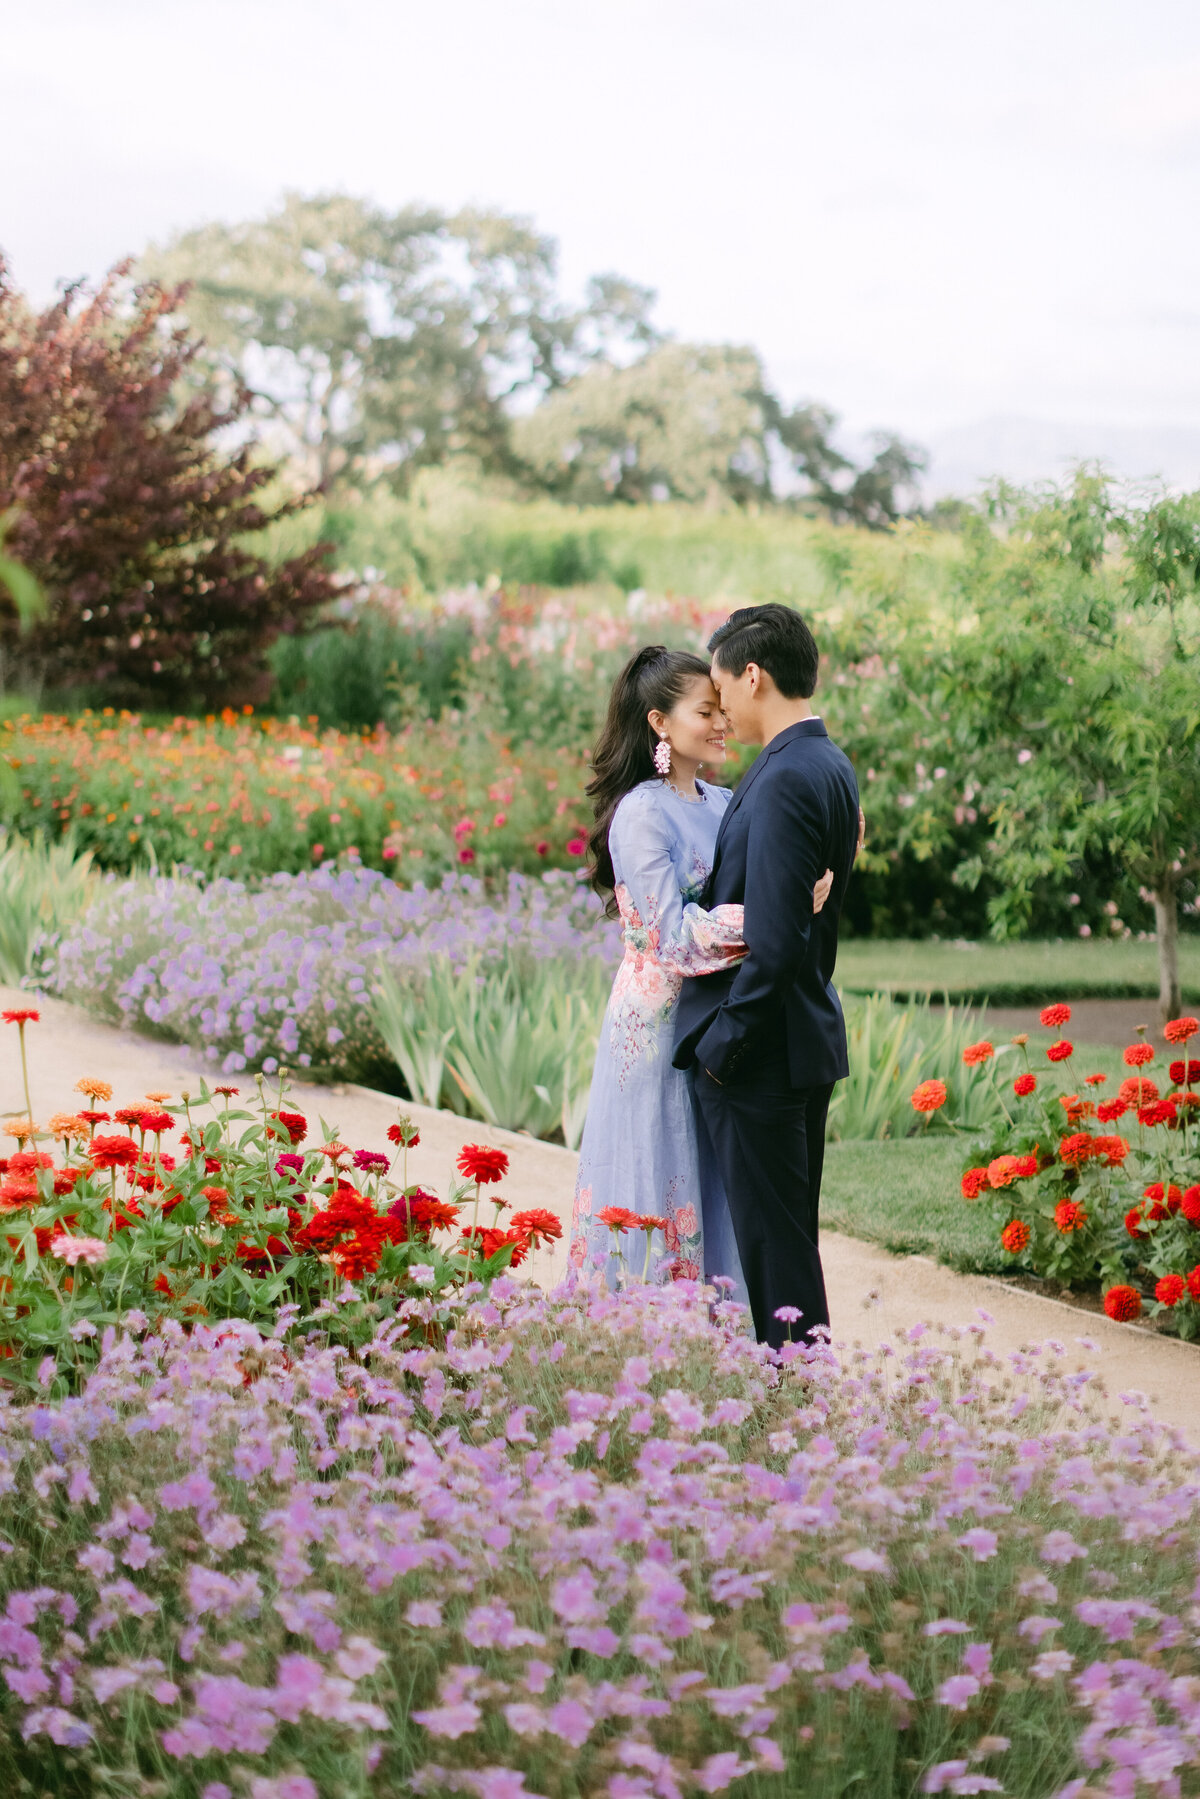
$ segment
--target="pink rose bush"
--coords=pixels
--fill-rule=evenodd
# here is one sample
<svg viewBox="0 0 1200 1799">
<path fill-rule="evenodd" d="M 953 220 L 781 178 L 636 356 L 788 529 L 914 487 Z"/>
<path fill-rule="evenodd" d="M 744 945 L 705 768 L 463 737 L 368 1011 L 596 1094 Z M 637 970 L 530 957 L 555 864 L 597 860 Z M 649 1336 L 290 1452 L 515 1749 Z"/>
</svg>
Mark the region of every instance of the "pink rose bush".
<svg viewBox="0 0 1200 1799">
<path fill-rule="evenodd" d="M 545 1294 L 502 1273 L 485 1292 L 411 1293 L 382 1310 L 358 1347 L 336 1338 L 336 1302 L 306 1341 L 249 1320 L 105 1324 L 96 1363 L 78 1394 L 1 1407 L 0 1789 L 6 1793 L 114 1790 L 227 1799 L 357 1799 L 402 1792 L 507 1799 L 839 1792 L 855 1770 L 866 1793 L 1180 1794 L 1200 1755 L 1196 1618 L 1200 1469 L 1193 1454 L 1133 1405 L 1115 1435 L 1087 1377 L 1065 1372 L 1055 1345 L 1000 1358 L 977 1326 L 935 1334 L 918 1327 L 882 1351 L 762 1350 L 745 1333 L 741 1311 L 698 1286 Z"/>
</svg>

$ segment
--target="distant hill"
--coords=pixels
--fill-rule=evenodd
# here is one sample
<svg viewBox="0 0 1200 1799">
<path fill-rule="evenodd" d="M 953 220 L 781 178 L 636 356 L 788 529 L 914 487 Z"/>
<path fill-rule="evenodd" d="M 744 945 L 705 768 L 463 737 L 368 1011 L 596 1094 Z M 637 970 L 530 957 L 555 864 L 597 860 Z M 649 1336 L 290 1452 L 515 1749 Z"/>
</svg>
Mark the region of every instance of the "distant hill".
<svg viewBox="0 0 1200 1799">
<path fill-rule="evenodd" d="M 1200 490 L 1200 427 L 1154 426 L 1140 427 L 1041 420 L 1014 415 L 999 415 L 925 435 L 932 461 L 923 485 L 927 498 L 968 493 L 996 475 L 1021 484 L 1062 477 L 1074 463 L 1083 460 L 1103 461 L 1116 475 L 1137 480 L 1163 479 L 1175 490 Z"/>
</svg>

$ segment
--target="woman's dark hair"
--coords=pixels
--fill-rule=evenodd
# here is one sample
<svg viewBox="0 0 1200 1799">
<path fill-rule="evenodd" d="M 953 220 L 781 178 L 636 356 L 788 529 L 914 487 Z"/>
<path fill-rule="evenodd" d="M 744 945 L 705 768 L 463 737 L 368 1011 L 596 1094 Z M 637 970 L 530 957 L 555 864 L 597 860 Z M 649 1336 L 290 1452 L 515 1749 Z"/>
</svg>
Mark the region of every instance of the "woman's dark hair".
<svg viewBox="0 0 1200 1799">
<path fill-rule="evenodd" d="M 605 721 L 592 758 L 592 777 L 585 790 L 593 805 L 595 821 L 588 838 L 591 884 L 598 893 L 610 895 L 606 911 L 616 917 L 614 869 L 608 841 L 613 815 L 621 799 L 639 784 L 656 776 L 653 754 L 658 740 L 648 721 L 649 711 L 671 712 L 695 677 L 709 677 L 709 664 L 697 655 L 653 644 L 638 651 L 622 669 L 613 685 Z"/>
<path fill-rule="evenodd" d="M 709 641 L 708 646 L 721 668 L 738 679 L 751 661 L 769 673 L 781 695 L 787 698 L 811 697 L 818 682 L 819 651 L 811 631 L 799 613 L 778 603 L 769 603 L 735 610 Z"/>
</svg>

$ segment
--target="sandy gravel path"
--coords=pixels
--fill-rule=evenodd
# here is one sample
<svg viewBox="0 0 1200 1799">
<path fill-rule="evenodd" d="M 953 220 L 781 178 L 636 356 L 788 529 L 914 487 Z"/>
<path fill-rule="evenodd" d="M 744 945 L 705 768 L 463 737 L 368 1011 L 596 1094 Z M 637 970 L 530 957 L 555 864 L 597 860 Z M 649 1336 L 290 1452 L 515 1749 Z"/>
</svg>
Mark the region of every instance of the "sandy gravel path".
<svg viewBox="0 0 1200 1799">
<path fill-rule="evenodd" d="M 1145 1396 L 1161 1419 L 1180 1428 L 1200 1448 L 1200 1349 L 1137 1327 L 1126 1327 L 996 1280 L 957 1273 L 923 1256 L 901 1257 L 849 1236 L 827 1231 L 822 1246 L 836 1341 L 872 1345 L 923 1322 L 941 1329 L 977 1323 L 981 1311 L 989 1314 L 988 1341 L 999 1352 L 1045 1343 L 1061 1344 L 1066 1361 L 1098 1370 L 1116 1412 Z M 193 1052 L 116 1030 L 57 1000 L 35 998 L 0 986 L 0 1007 L 37 1004 L 42 1021 L 27 1028 L 34 1116 L 44 1122 L 53 1111 L 76 1109 L 75 1081 L 84 1073 L 99 1076 L 115 1086 L 115 1104 L 133 1104 L 149 1090 L 166 1089 L 175 1095 L 198 1088 L 201 1064 Z M 410 1155 L 409 1177 L 444 1193 L 457 1152 L 464 1142 L 482 1142 L 508 1149 L 512 1169 L 503 1189 L 511 1207 L 548 1206 L 569 1224 L 576 1160 L 572 1151 L 427 1108 L 403 1105 L 420 1127 L 421 1143 Z M 365 1088 L 304 1085 L 294 1093 L 316 1128 L 319 1119 L 353 1147 L 384 1148 L 386 1128 L 400 1109 L 399 1102 Z M 5 1026 L 0 1041 L 0 1114 L 23 1110 L 16 1030 Z M 533 1257 L 529 1272 L 544 1283 L 553 1283 L 565 1270 L 565 1246 Z M 253 1078 L 239 1077 L 243 1089 L 254 1093 Z"/>
</svg>

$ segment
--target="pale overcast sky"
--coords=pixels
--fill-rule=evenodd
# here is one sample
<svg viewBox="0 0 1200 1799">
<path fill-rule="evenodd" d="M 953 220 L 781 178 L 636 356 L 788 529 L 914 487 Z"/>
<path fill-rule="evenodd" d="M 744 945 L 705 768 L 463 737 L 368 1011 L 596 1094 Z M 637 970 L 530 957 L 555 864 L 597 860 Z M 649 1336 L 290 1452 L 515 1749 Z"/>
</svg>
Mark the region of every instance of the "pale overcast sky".
<svg viewBox="0 0 1200 1799">
<path fill-rule="evenodd" d="M 388 203 L 481 201 L 528 213 L 560 241 L 565 283 L 613 268 L 657 288 L 659 322 L 687 338 L 753 342 L 787 398 L 823 397 L 856 428 L 889 424 L 920 437 L 996 415 L 1200 433 L 1200 234 L 1200 7 L 1190 0 L 846 0 L 741 0 L 735 5 L 702 0 L 427 0 L 56 0 L 52 6 L 5 9 L 0 96 L 6 147 L 0 182 L 0 238 L 20 284 L 45 297 L 58 277 L 91 273 L 175 228 L 262 211 L 285 190 L 343 189 Z"/>
</svg>

